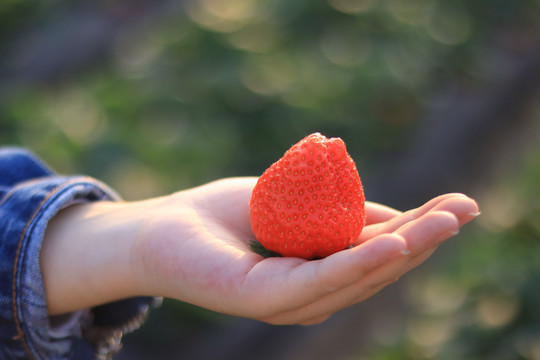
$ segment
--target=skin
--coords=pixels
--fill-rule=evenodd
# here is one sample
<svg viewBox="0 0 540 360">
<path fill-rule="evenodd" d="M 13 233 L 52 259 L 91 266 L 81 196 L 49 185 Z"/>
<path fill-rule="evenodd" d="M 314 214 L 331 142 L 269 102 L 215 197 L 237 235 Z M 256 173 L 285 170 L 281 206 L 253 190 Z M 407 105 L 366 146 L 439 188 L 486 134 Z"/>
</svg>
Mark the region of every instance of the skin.
<svg viewBox="0 0 540 360">
<path fill-rule="evenodd" d="M 476 202 L 463 194 L 448 194 L 437 197 L 418 208 L 403 212 L 376 203 L 366 202 L 367 223 L 355 247 L 316 261 L 308 261 L 297 258 L 264 258 L 249 250 L 249 243 L 253 238 L 249 218 L 249 199 L 257 178 L 230 178 L 216 181 L 202 186 L 165 196 L 137 202 L 97 202 L 75 205 L 62 210 L 50 223 L 46 232 L 40 258 L 50 315 L 64 313 L 136 295 L 165 296 L 227 314 L 256 319 L 273 324 L 314 324 L 322 322 L 335 312 L 369 298 L 427 259 L 440 244 L 457 233 L 461 227 L 480 213 Z"/>
</svg>

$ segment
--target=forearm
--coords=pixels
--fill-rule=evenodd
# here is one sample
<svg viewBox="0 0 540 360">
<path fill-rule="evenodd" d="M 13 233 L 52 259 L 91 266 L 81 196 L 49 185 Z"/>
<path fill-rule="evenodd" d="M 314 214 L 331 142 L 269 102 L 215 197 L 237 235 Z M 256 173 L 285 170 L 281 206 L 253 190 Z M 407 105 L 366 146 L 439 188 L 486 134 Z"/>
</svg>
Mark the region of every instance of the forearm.
<svg viewBox="0 0 540 360">
<path fill-rule="evenodd" d="M 138 283 L 131 256 L 131 242 L 139 219 L 133 212 L 132 203 L 123 203 L 111 188 L 95 179 L 83 176 L 62 176 L 56 174 L 28 151 L 18 148 L 0 149 L 0 256 L 1 260 L 0 273 L 0 321 L 3 330 L 0 335 L 0 341 L 3 345 L 0 358 L 88 359 L 114 352 L 120 344 L 121 336 L 140 325 L 145 315 L 160 300 L 150 297 L 132 298 L 132 294 L 146 294 Z M 88 317 L 73 317 L 67 322 L 50 321 L 50 316 L 85 308 L 90 310 L 93 320 Z M 110 302 L 121 298 L 129 298 L 122 302 Z M 103 307 L 88 309 L 99 304 Z"/>
<path fill-rule="evenodd" d="M 70 206 L 59 213 L 51 220 L 46 230 L 40 256 L 40 261 L 46 294 L 48 308 L 51 315 L 64 313 L 97 305 L 132 296 L 137 295 L 137 269 L 134 265 L 132 246 L 137 230 L 137 214 L 128 203 L 99 201 Z"/>
</svg>

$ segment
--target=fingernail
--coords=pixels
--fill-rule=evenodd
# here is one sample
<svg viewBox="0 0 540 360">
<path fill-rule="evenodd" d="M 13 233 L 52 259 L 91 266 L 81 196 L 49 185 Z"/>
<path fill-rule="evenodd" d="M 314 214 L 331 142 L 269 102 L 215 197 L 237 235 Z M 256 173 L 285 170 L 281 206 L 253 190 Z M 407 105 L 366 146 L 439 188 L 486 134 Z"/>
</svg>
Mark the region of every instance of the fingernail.
<svg viewBox="0 0 540 360">
<path fill-rule="evenodd" d="M 459 230 L 455 230 L 450 232 L 452 235 L 453 236 L 457 235 L 457 233 L 458 235 L 460 231 Z"/>
<path fill-rule="evenodd" d="M 406 249 L 405 250 L 401 250 L 400 253 L 403 255 L 408 255 L 410 254 L 410 250 Z"/>
<path fill-rule="evenodd" d="M 469 212 L 468 215 L 474 217 L 476 217 L 480 215 L 482 213 L 480 212 Z"/>
</svg>

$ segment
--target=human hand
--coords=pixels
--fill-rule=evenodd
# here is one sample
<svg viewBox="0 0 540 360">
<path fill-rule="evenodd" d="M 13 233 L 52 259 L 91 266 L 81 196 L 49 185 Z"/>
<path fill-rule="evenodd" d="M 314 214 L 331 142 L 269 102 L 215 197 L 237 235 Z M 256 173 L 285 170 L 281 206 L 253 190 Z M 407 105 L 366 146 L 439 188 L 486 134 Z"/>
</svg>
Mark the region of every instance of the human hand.
<svg viewBox="0 0 540 360">
<path fill-rule="evenodd" d="M 98 202 L 75 205 L 63 210 L 50 222 L 46 232 L 40 259 L 50 315 L 59 314 L 137 295 L 166 296 L 223 313 L 256 319 L 275 324 L 311 324 L 320 322 L 339 310 L 365 300 L 422 262 L 445 240 L 457 233 L 458 229 L 478 214 L 477 204 L 465 195 L 449 194 L 435 198 L 419 208 L 402 213 L 379 204 L 366 202 L 367 223 L 354 248 L 344 250 L 320 260 L 309 261 L 297 258 L 264 258 L 250 250 L 249 242 L 254 240 L 249 218 L 249 199 L 257 178 L 234 178 L 222 180 L 167 196 L 136 202 Z"/>
<path fill-rule="evenodd" d="M 337 311 L 367 299 L 427 259 L 441 243 L 457 233 L 460 227 L 478 215 L 478 206 L 472 199 L 460 194 L 450 194 L 439 196 L 420 207 L 403 213 L 379 204 L 366 202 L 367 223 L 355 247 L 342 251 L 320 260 L 308 261 L 297 258 L 264 258 L 250 250 L 249 243 L 254 239 L 249 220 L 249 199 L 257 178 L 233 178 L 218 181 L 147 202 L 146 209 L 133 246 L 139 265 L 143 270 L 140 276 L 141 293 L 170 297 L 223 313 L 256 319 L 275 324 L 312 324 L 321 322 Z"/>
</svg>

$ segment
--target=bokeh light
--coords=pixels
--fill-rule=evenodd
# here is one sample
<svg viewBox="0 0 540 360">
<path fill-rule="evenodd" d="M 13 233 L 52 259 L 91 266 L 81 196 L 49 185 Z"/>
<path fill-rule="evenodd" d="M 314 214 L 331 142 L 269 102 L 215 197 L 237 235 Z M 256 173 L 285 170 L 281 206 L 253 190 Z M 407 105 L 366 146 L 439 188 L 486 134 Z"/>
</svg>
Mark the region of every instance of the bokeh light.
<svg viewBox="0 0 540 360">
<path fill-rule="evenodd" d="M 429 262 L 398 281 L 403 323 L 385 319 L 359 334 L 366 339 L 361 348 L 341 359 L 398 360 L 404 359 L 469 360 L 540 359 L 540 191 L 540 105 L 538 88 L 515 110 L 525 90 L 538 87 L 537 68 L 515 80 L 511 74 L 535 63 L 540 46 L 540 3 L 536 1 L 350 0 L 330 0 L 319 2 L 275 0 L 194 0 L 178 3 L 106 1 L 89 4 L 64 0 L 51 1 L 1 1 L 0 14 L 0 142 L 30 147 L 59 172 L 88 174 L 107 182 L 127 200 L 137 200 L 181 190 L 226 176 L 258 176 L 293 143 L 313 131 L 343 138 L 366 184 L 366 196 L 406 198 L 410 189 L 403 182 L 415 151 L 431 141 L 430 132 L 444 121 L 457 144 L 488 151 L 463 155 L 447 188 L 428 184 L 438 191 L 465 191 L 478 200 L 483 214 L 453 241 L 441 247 Z M 167 301 L 163 312 L 127 346 L 126 359 L 139 354 L 142 346 L 153 349 L 152 357 L 166 359 L 166 349 L 188 347 L 192 329 L 223 325 L 227 332 L 235 326 L 214 313 Z M 62 23 L 76 27 L 80 16 L 108 26 L 106 36 L 84 45 L 88 58 L 75 46 L 66 46 Z M 479 144 L 486 133 L 496 132 L 493 125 L 471 133 L 473 122 L 503 114 L 512 124 L 502 136 L 490 138 L 492 143 Z M 71 66 L 44 66 L 50 58 L 62 59 Z M 436 143 L 428 150 L 435 155 L 442 151 L 461 153 L 459 148 L 442 150 Z M 430 196 L 427 191 L 415 196 L 416 206 Z M 507 134 L 527 122 L 526 132 Z M 420 182 L 427 172 L 409 177 Z M 29 39 L 40 45 L 28 50 Z M 445 162 L 424 165 L 446 167 Z M 334 345 L 337 351 L 351 344 Z M 378 314 L 389 311 L 380 305 Z"/>
</svg>

